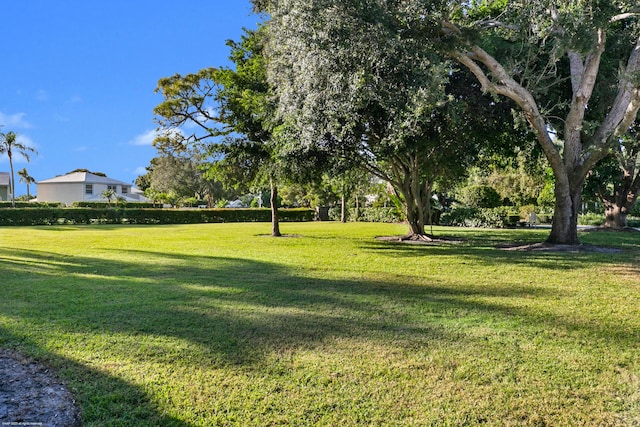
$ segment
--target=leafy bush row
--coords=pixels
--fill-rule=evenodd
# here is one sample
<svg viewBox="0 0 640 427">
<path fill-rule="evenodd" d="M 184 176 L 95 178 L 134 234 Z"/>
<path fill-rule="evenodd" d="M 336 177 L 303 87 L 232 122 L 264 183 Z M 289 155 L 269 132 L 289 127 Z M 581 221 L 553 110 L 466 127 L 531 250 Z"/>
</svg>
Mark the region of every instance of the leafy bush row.
<svg viewBox="0 0 640 427">
<path fill-rule="evenodd" d="M 441 225 L 457 226 L 462 227 L 504 228 L 516 225 L 513 223 L 514 219 L 512 210 L 508 207 L 486 208 L 467 208 L 459 207 L 442 214 L 440 220 Z"/>
<path fill-rule="evenodd" d="M 444 225 L 466 227 L 503 228 L 514 227 L 519 225 L 526 221 L 527 217 L 523 217 L 519 212 L 514 212 L 513 207 L 504 206 L 495 208 L 479 208 L 457 207 L 448 212 L 442 213 L 439 224 Z M 551 223 L 552 218 L 552 214 L 539 213 L 536 217 L 538 224 Z"/>
<path fill-rule="evenodd" d="M 33 202 L 19 201 L 15 201 L 15 208 L 40 208 L 59 207 L 63 205 L 59 202 Z M 0 208 L 11 208 L 12 205 L 11 201 L 0 201 Z"/>
<path fill-rule="evenodd" d="M 379 222 L 388 223 L 401 222 L 405 220 L 404 214 L 394 207 L 365 207 L 358 209 L 357 221 L 366 222 Z M 340 206 L 329 208 L 329 220 L 338 221 L 341 219 L 341 210 Z M 356 208 L 349 208 L 347 214 L 348 221 L 356 221 Z"/>
<path fill-rule="evenodd" d="M 111 203 L 103 202 L 77 201 L 72 204 L 73 207 L 96 208 L 107 208 L 115 206 L 118 207 L 136 208 L 140 209 L 149 208 L 161 208 L 163 204 L 155 204 L 148 202 L 113 202 Z"/>
<path fill-rule="evenodd" d="M 183 224 L 206 223 L 239 222 L 269 222 L 271 218 L 270 209 L 202 209 L 186 210 L 164 209 L 132 209 L 124 208 L 112 209 L 62 208 L 33 208 L 27 209 L 17 208 L 13 209 L 0 210 L 0 225 L 14 225 L 18 226 L 33 225 L 80 224 L 119 224 L 123 223 L 136 224 Z M 279 211 L 281 221 L 288 222 L 313 221 L 314 217 L 314 211 L 309 209 L 283 209 Z"/>
</svg>

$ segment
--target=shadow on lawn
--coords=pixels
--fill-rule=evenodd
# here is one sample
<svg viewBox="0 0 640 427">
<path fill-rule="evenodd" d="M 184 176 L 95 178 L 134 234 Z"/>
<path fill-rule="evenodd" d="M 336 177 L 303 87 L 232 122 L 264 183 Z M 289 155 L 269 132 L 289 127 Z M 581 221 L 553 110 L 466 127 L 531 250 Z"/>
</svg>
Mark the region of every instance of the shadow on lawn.
<svg viewBox="0 0 640 427">
<path fill-rule="evenodd" d="M 545 270 L 556 270 L 579 269 L 596 264 L 609 264 L 613 262 L 627 263 L 635 259 L 640 259 L 639 252 L 640 247 L 624 246 L 625 250 L 618 253 L 579 252 L 527 251 L 502 250 L 495 246 L 499 241 L 485 241 L 483 245 L 459 243 L 409 244 L 401 242 L 387 241 L 370 241 L 363 244 L 363 249 L 383 254 L 388 257 L 404 257 L 417 258 L 439 256 L 457 257 L 464 260 L 469 264 L 475 263 L 479 265 L 497 266 L 502 265 L 522 265 L 531 266 Z M 537 241 L 522 242 L 522 244 L 533 243 Z"/>
<path fill-rule="evenodd" d="M 185 350 L 154 347 L 127 348 L 127 344 L 114 343 L 113 352 L 122 352 L 123 357 L 144 360 L 160 357 L 164 363 L 222 366 L 229 365 L 258 366 L 269 353 L 290 349 L 312 348 L 334 338 L 353 338 L 410 348 L 428 346 L 431 341 L 459 342 L 474 339 L 453 328 L 447 328 L 442 322 L 466 317 L 520 319 L 524 325 L 542 329 L 560 327 L 589 339 L 594 338 L 618 345 L 632 338 L 623 326 L 614 324 L 577 323 L 558 316 L 541 315 L 526 308 L 493 301 L 491 297 L 562 299 L 562 292 L 532 285 L 466 287 L 457 285 L 454 277 L 448 283 L 413 284 L 399 281 L 337 280 L 305 277 L 284 266 L 251 260 L 138 251 L 118 251 L 121 260 L 63 256 L 55 253 L 0 249 L 0 269 L 3 273 L 3 303 L 0 307 L 0 314 L 25 324 L 48 325 L 53 329 L 75 334 L 123 334 L 138 337 L 169 337 L 187 341 L 195 345 Z M 160 419 L 158 425 L 180 425 L 177 420 L 161 418 L 144 392 L 135 386 L 50 353 L 54 365 L 63 366 L 99 385 L 100 395 L 78 393 L 86 415 L 92 423 L 101 421 L 88 410 L 97 401 L 106 406 L 99 412 L 135 413 L 143 408 L 136 420 L 143 424 Z M 467 248 L 413 248 L 371 243 L 370 250 L 388 250 L 392 256 L 457 255 L 488 263 L 522 263 L 521 257 Z M 30 347 L 28 340 L 0 328 L 0 343 L 14 341 L 17 347 Z M 577 269 L 585 256 L 557 257 Z M 552 254 L 535 255 L 547 263 L 556 259 Z M 589 263 L 597 259 L 587 255 Z"/>
<path fill-rule="evenodd" d="M 115 425 L 128 426 L 151 425 L 177 427 L 188 427 L 188 424 L 177 419 L 160 413 L 147 395 L 139 387 L 57 354 L 49 352 L 27 338 L 13 334 L 5 328 L 0 327 L 0 347 L 18 351 L 37 358 L 38 363 L 45 366 L 48 371 L 56 372 L 55 381 L 62 380 L 68 390 L 72 392 L 77 403 L 81 404 L 81 423 L 88 422 L 92 425 Z M 40 413 L 46 412 L 50 419 L 35 419 L 28 413 L 22 414 L 20 418 L 10 419 L 11 414 L 0 414 L 0 421 L 9 425 L 26 425 L 30 422 L 38 425 L 59 422 L 56 413 L 56 409 L 61 412 L 70 410 L 65 407 L 49 407 L 46 411 L 36 410 Z M 26 379 L 30 387 L 36 387 L 38 378 Z M 37 397 L 30 404 L 38 404 Z M 47 405 L 48 401 L 42 401 L 41 405 Z"/>
</svg>

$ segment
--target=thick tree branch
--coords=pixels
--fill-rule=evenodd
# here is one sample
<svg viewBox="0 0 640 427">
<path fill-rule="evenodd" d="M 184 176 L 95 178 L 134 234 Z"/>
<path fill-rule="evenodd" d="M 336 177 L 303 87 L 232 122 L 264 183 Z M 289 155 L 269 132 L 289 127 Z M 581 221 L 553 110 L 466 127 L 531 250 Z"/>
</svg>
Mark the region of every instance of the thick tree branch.
<svg viewBox="0 0 640 427">
<path fill-rule="evenodd" d="M 459 51 L 453 53 L 454 58 L 467 67 L 476 77 L 480 83 L 483 91 L 490 92 L 505 96 L 511 99 L 519 105 L 533 129 L 540 144 L 548 159 L 553 166 L 555 170 L 564 170 L 564 165 L 560 154 L 549 135 L 546 122 L 539 110 L 536 102 L 531 93 L 512 78 L 498 61 L 478 46 L 473 46 L 471 52 L 464 53 Z M 491 78 L 482 68 L 478 62 L 485 66 L 491 72 Z M 563 179 L 559 175 L 557 179 Z"/>
</svg>

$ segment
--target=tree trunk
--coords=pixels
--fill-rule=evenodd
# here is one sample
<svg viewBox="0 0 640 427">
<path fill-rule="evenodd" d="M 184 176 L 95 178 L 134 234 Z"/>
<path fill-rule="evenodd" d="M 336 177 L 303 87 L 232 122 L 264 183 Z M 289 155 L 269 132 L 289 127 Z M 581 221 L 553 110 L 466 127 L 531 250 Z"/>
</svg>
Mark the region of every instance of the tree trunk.
<svg viewBox="0 0 640 427">
<path fill-rule="evenodd" d="M 626 208 L 616 203 L 605 203 L 605 222 L 603 225 L 604 227 L 616 229 L 621 229 L 627 227 L 627 216 L 628 214 Z"/>
<path fill-rule="evenodd" d="M 270 177 L 270 188 L 271 192 L 270 199 L 271 208 L 272 224 L 272 236 L 277 237 L 281 236 L 279 225 L 278 202 L 278 190 L 273 177 Z"/>
<path fill-rule="evenodd" d="M 9 150 L 7 150 L 8 157 L 10 165 L 11 179 L 10 183 L 11 197 L 11 204 L 12 208 L 15 208 L 15 186 L 14 173 L 14 169 L 12 161 L 12 152 Z"/>
<path fill-rule="evenodd" d="M 346 207 L 346 199 L 343 190 L 343 193 L 341 197 L 341 221 L 342 223 L 346 223 L 347 222 Z"/>
<path fill-rule="evenodd" d="M 606 194 L 606 188 L 601 189 L 598 195 L 605 207 L 605 220 L 604 227 L 616 229 L 622 229 L 628 226 L 627 219 L 628 214 L 633 208 L 636 203 L 640 190 L 640 175 L 637 170 L 636 165 L 638 158 L 637 153 L 628 159 L 628 164 L 623 169 L 623 176 L 621 180 L 614 184 L 613 193 Z"/>
<path fill-rule="evenodd" d="M 633 208 L 636 203 L 639 194 L 636 184 L 640 183 L 640 180 L 635 179 L 633 188 L 626 187 L 619 189 L 615 196 L 610 198 L 600 197 L 605 207 L 605 222 L 602 226 L 615 229 L 622 229 L 628 227 L 627 218 L 629 213 Z"/>
<path fill-rule="evenodd" d="M 583 180 L 577 183 L 568 184 L 567 180 L 556 180 L 555 194 L 556 198 L 552 226 L 551 233 L 545 242 L 555 244 L 578 245 L 579 241 L 577 233 L 578 215 L 581 202 L 583 184 Z"/>
<path fill-rule="evenodd" d="M 357 222 L 359 221 L 359 212 L 360 210 L 358 193 L 356 193 L 355 200 L 355 208 L 354 221 Z"/>
</svg>

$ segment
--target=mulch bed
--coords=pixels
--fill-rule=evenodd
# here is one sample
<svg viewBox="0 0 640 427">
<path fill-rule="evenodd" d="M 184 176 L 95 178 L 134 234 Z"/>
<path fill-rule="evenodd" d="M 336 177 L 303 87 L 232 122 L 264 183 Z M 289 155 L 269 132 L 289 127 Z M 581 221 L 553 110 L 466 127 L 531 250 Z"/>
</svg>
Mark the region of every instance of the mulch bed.
<svg viewBox="0 0 640 427">
<path fill-rule="evenodd" d="M 57 427 L 74 427 L 82 425 L 81 413 L 72 396 L 63 383 L 59 381 L 51 371 L 44 366 L 18 353 L 0 348 L 0 426 L 34 426 Z"/>
</svg>

